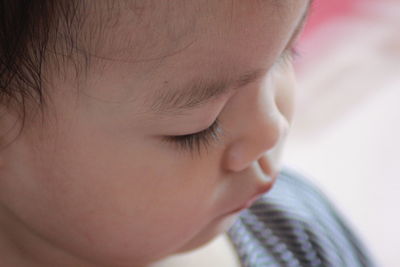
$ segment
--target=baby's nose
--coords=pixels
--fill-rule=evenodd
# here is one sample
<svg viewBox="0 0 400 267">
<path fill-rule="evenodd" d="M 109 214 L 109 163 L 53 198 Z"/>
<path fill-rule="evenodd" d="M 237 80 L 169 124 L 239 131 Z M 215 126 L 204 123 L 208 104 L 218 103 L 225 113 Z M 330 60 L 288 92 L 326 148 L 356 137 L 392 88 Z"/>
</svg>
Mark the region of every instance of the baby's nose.
<svg viewBox="0 0 400 267">
<path fill-rule="evenodd" d="M 289 126 L 287 120 L 280 114 L 275 114 L 267 119 L 263 117 L 261 117 L 253 121 L 246 129 L 241 132 L 241 136 L 234 141 L 228 151 L 226 164 L 226 168 L 231 171 L 235 171 L 236 172 L 241 171 L 249 167 L 253 162 L 258 160 L 267 152 L 277 146 L 286 135 Z"/>
</svg>

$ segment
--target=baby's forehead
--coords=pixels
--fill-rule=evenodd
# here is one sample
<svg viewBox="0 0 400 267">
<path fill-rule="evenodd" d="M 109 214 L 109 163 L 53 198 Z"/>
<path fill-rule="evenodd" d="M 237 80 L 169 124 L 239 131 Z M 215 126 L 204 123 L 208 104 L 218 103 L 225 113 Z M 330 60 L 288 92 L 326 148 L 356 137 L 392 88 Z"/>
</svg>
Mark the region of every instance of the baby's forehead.
<svg viewBox="0 0 400 267">
<path fill-rule="evenodd" d="M 89 3 L 84 9 L 84 23 L 79 27 L 82 46 L 89 49 L 91 55 L 106 59 L 126 61 L 130 60 L 141 61 L 158 59 L 171 54 L 177 53 L 190 43 L 200 36 L 207 34 L 217 35 L 221 38 L 240 23 L 247 24 L 240 18 L 245 15 L 261 13 L 267 23 L 273 16 L 281 19 L 285 8 L 282 3 L 277 5 L 275 0 L 256 0 L 252 1 L 224 0 L 215 1 L 193 0 L 160 1 L 146 0 L 129 0 L 119 1 L 102 0 Z M 290 7 L 289 3 L 286 8 Z M 280 2 L 288 2 L 286 0 Z"/>
<path fill-rule="evenodd" d="M 150 60 L 171 51 L 196 33 L 196 27 L 199 13 L 195 13 L 196 5 L 196 1 L 187 1 L 185 5 L 177 5 L 183 1 L 147 1 L 127 0 L 125 1 L 114 1 L 110 4 L 111 1 L 97 1 L 93 4 L 89 4 L 85 9 L 86 17 L 81 30 L 81 35 L 86 47 L 90 48 L 91 53 L 105 59 L 109 58 L 115 60 L 125 60 L 134 59 L 138 61 L 145 60 L 145 56 Z M 151 51 L 152 55 L 145 55 Z"/>
<path fill-rule="evenodd" d="M 265 51 L 277 52 L 276 39 L 281 39 L 284 32 L 292 30 L 288 28 L 279 29 L 279 25 L 289 25 L 290 15 L 298 12 L 299 7 L 303 7 L 306 1 L 292 2 L 288 0 L 251 0 L 247 1 L 237 0 L 221 0 L 217 1 L 201 0 L 173 0 L 169 1 L 141 0 L 124 0 L 118 1 L 100 0 L 98 1 L 88 1 L 82 12 L 82 25 L 77 25 L 79 53 L 90 58 L 90 62 L 95 62 L 92 66 L 103 69 L 103 65 L 118 65 L 125 64 L 136 65 L 138 70 L 143 69 L 149 70 L 154 69 L 161 65 L 166 61 L 173 61 L 172 58 L 187 61 L 197 65 L 198 60 L 204 61 L 204 68 L 218 60 L 214 57 L 221 57 L 220 61 L 233 66 L 239 61 L 243 63 L 255 57 L 262 57 Z M 239 60 L 232 60 L 227 57 L 243 57 Z M 195 55 L 204 55 L 212 58 L 200 57 Z M 253 55 L 246 54 L 253 51 Z M 256 42 L 259 47 L 254 47 Z"/>
</svg>

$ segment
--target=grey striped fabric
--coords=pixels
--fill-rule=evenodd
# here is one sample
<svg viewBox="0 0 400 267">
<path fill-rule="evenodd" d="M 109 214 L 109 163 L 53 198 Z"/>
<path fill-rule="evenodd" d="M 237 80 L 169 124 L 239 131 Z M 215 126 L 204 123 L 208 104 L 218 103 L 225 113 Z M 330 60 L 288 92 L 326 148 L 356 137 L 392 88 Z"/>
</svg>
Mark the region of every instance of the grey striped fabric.
<svg viewBox="0 0 400 267">
<path fill-rule="evenodd" d="M 339 267 L 369 267 L 374 265 L 365 249 L 358 239 L 352 232 L 342 217 L 329 202 L 324 195 L 302 176 L 290 169 L 284 168 L 280 175 L 275 186 L 271 191 L 260 198 L 248 209 L 241 212 L 239 218 L 229 230 L 228 235 L 240 258 L 243 267 L 285 266 L 296 267 L 332 266 Z"/>
</svg>

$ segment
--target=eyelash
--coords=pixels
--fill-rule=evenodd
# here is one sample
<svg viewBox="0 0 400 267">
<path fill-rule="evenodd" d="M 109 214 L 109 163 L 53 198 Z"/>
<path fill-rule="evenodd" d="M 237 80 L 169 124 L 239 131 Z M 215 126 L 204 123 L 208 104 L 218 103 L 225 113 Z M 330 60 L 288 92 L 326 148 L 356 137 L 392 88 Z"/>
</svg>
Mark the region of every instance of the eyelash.
<svg viewBox="0 0 400 267">
<path fill-rule="evenodd" d="M 196 148 L 199 153 L 202 146 L 208 148 L 212 141 L 218 141 L 220 137 L 222 130 L 220 127 L 220 123 L 218 117 L 210 127 L 206 129 L 196 133 L 178 136 L 166 136 L 163 138 L 166 142 L 175 144 L 176 145 L 183 150 L 193 152 Z M 287 51 L 285 51 L 282 57 L 282 63 L 288 63 L 292 62 L 295 58 L 299 57 L 299 53 L 296 47 L 292 47 Z"/>
<path fill-rule="evenodd" d="M 222 131 L 218 117 L 211 126 L 206 129 L 196 133 L 178 136 L 165 136 L 164 141 L 175 144 L 180 148 L 186 151 L 191 151 L 192 153 L 196 148 L 199 153 L 202 146 L 206 148 L 214 141 L 219 141 L 220 136 Z"/>
</svg>

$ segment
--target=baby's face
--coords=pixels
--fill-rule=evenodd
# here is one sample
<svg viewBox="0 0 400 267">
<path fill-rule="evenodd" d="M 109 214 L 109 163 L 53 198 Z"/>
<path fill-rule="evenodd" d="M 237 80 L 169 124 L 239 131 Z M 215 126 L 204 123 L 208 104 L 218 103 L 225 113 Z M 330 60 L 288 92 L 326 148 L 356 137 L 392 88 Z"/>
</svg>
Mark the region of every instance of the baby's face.
<svg viewBox="0 0 400 267">
<path fill-rule="evenodd" d="M 92 46 L 90 66 L 78 82 L 54 77 L 51 88 L 47 90 L 49 101 L 44 126 L 39 118 L 28 125 L 20 137 L 2 152 L 5 159 L 1 189 L 2 203 L 37 234 L 25 247 L 35 243 L 38 258 L 58 246 L 67 253 L 54 254 L 68 263 L 67 258 L 80 258 L 81 262 L 91 261 L 112 266 L 132 266 L 132 262 L 142 266 L 176 252 L 182 252 L 201 246 L 226 229 L 237 215 L 229 212 L 240 207 L 256 193 L 265 190 L 278 171 L 279 152 L 291 120 L 293 80 L 291 64 L 282 58 L 307 9 L 308 0 L 288 1 L 236 1 L 186 1 L 147 1 L 141 6 L 122 6 L 112 15 L 120 18 L 101 28 L 101 35 Z M 186 136 L 206 130 L 218 119 L 218 127 L 196 136 Z M 93 9 L 93 13 L 108 11 L 104 7 Z M 46 240 L 39 245 L 34 242 L 37 237 Z M 186 135 L 178 138 L 171 136 Z"/>
</svg>

